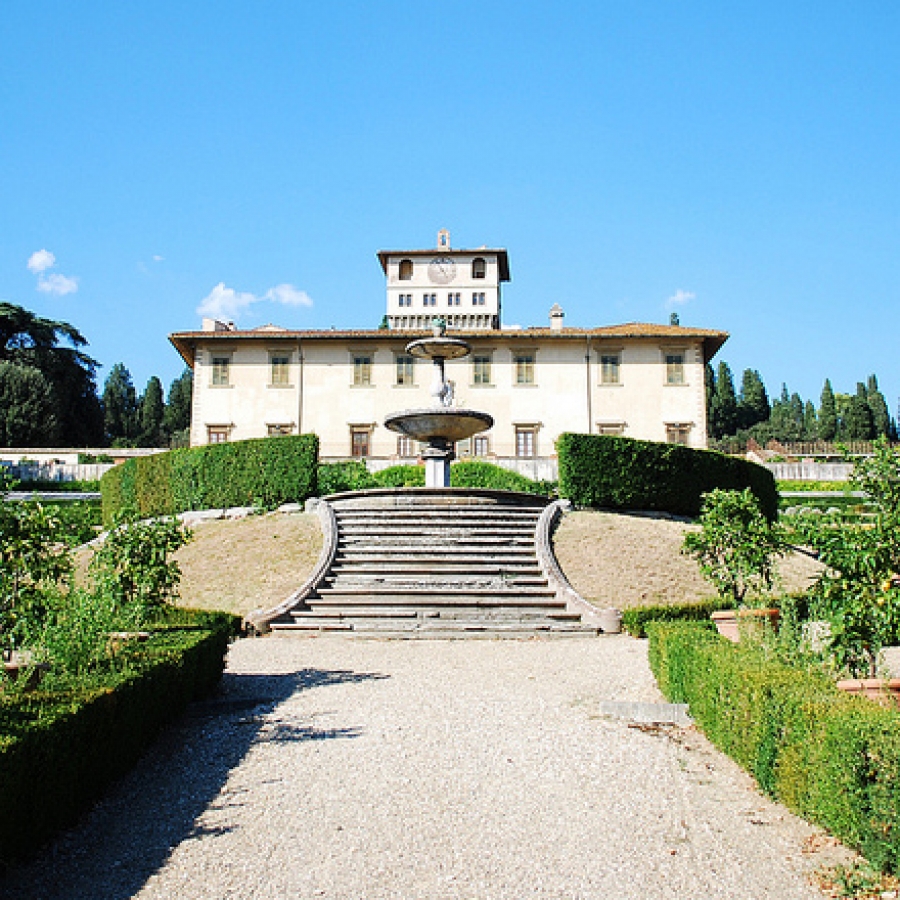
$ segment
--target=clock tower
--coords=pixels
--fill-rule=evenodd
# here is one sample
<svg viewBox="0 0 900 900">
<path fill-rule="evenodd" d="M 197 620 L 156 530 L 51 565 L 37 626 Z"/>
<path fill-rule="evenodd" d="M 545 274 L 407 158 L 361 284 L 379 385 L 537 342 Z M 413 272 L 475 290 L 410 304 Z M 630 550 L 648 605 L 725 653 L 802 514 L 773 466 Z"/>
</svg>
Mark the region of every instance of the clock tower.
<svg viewBox="0 0 900 900">
<path fill-rule="evenodd" d="M 458 250 L 451 247 L 449 230 L 438 231 L 437 247 L 428 250 L 378 251 L 378 257 L 386 277 L 387 295 L 387 322 L 392 330 L 429 329 L 433 318 L 442 317 L 451 329 L 463 331 L 495 330 L 500 328 L 500 284 L 510 280 L 507 250 L 482 247 L 475 249 Z"/>
</svg>

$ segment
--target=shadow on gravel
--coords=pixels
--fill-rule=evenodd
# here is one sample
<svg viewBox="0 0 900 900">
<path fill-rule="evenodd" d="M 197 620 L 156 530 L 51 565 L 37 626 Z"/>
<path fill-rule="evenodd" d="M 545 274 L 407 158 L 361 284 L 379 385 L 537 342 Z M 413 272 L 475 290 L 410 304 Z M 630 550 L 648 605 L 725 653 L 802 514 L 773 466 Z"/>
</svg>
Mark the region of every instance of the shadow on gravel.
<svg viewBox="0 0 900 900">
<path fill-rule="evenodd" d="M 391 677 L 383 674 L 333 670 L 306 669 L 282 675 L 225 674 L 217 696 L 191 705 L 180 721 L 165 731 L 130 774 L 115 784 L 78 825 L 41 850 L 32 860 L 0 877 L 0 897 L 27 900 L 127 900 L 135 895 L 181 842 L 228 832 L 228 828 L 210 828 L 197 822 L 204 811 L 243 804 L 238 790 L 219 796 L 228 776 L 255 744 L 351 739 L 363 734 L 360 728 L 319 729 L 312 724 L 278 719 L 277 707 L 297 692 Z"/>
</svg>

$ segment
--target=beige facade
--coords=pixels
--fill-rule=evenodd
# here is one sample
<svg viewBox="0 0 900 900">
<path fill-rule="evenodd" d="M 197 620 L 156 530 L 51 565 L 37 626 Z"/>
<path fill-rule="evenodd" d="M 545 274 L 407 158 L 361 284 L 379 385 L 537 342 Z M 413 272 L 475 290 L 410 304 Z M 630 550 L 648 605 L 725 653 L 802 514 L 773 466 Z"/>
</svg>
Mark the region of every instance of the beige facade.
<svg viewBox="0 0 900 900">
<path fill-rule="evenodd" d="M 458 456 L 532 459 L 554 457 L 557 436 L 566 431 L 616 434 L 701 448 L 707 446 L 704 367 L 728 337 L 721 331 L 636 323 L 587 329 L 565 328 L 558 305 L 550 311 L 550 328 L 506 329 L 499 326 L 501 282 L 510 278 L 506 250 L 452 251 L 447 233 L 441 231 L 435 251 L 383 251 L 378 255 L 386 276 L 388 329 L 351 331 L 289 331 L 271 326 L 245 331 L 206 319 L 202 331 L 174 333 L 170 340 L 194 372 L 191 445 L 280 434 L 317 433 L 322 458 L 367 457 L 386 461 L 415 458 L 419 449 L 382 425 L 387 414 L 430 405 L 431 365 L 406 354 L 408 341 L 431 334 L 426 326 L 436 314 L 448 321 L 448 334 L 465 339 L 472 346 L 469 357 L 446 362 L 446 372 L 457 406 L 485 411 L 495 419 L 493 429 L 457 447 Z M 458 309 L 448 295 L 458 290 L 471 301 Z M 485 295 L 484 305 L 471 303 L 474 282 Z M 399 294 L 412 295 L 411 306 L 399 306 Z"/>
</svg>

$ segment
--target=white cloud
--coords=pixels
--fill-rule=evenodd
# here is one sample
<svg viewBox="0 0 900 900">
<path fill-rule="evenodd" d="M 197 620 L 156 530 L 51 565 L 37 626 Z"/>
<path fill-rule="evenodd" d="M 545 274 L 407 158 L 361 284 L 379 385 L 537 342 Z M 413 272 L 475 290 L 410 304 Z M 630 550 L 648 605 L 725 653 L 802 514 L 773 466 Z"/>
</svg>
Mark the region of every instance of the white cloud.
<svg viewBox="0 0 900 900">
<path fill-rule="evenodd" d="M 290 306 L 312 306 L 312 300 L 306 293 L 289 284 L 280 284 L 270 289 L 264 294 L 259 296 L 249 292 L 239 292 L 225 286 L 224 282 L 220 282 L 201 302 L 197 310 L 198 315 L 220 319 L 237 319 L 243 311 L 253 304 L 264 302 L 272 302 Z"/>
<path fill-rule="evenodd" d="M 163 256 L 156 254 L 158 255 L 153 255 L 152 260 L 157 263 L 164 261 L 165 258 Z"/>
<path fill-rule="evenodd" d="M 52 294 L 58 296 L 63 296 L 71 293 L 75 293 L 78 289 L 77 279 L 72 277 L 54 273 L 48 275 L 40 274 L 38 280 L 37 289 L 42 292 Z"/>
<path fill-rule="evenodd" d="M 54 266 L 56 262 L 55 254 L 45 249 L 42 249 L 33 253 L 29 258 L 27 263 L 27 267 L 33 274 L 39 274 Z"/>
<path fill-rule="evenodd" d="M 677 289 L 675 293 L 666 300 L 665 307 L 669 310 L 686 305 L 690 301 L 696 298 L 696 294 L 695 293 L 681 289 Z"/>
</svg>

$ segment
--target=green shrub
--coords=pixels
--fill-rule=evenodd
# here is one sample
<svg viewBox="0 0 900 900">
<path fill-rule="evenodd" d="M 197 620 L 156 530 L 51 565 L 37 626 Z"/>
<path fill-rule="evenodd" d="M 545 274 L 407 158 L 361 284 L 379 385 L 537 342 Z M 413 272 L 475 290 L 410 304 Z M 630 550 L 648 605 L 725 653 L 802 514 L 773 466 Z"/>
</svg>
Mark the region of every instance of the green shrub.
<svg viewBox="0 0 900 900">
<path fill-rule="evenodd" d="M 106 473 L 101 480 L 104 522 L 110 524 L 118 512 L 127 507 L 135 508 L 142 517 L 173 514 L 189 510 L 254 505 L 273 510 L 283 502 L 301 502 L 316 493 L 318 440 L 315 434 L 258 439 L 180 449 L 129 460 Z"/>
<path fill-rule="evenodd" d="M 708 738 L 754 776 L 764 791 L 804 817 L 828 829 L 885 871 L 896 872 L 900 863 L 900 711 L 841 693 L 824 673 L 793 668 L 773 658 L 762 645 L 747 641 L 734 646 L 700 624 L 655 622 L 648 625 L 651 667 L 664 694 L 673 702 L 688 702 L 691 714 Z"/>
<path fill-rule="evenodd" d="M 189 617 L 186 626 L 163 629 L 146 642 L 126 645 L 106 670 L 103 678 L 65 692 L 0 693 L 0 866 L 26 854 L 71 822 L 99 796 L 104 787 L 132 767 L 164 724 L 177 717 L 191 700 L 207 695 L 221 677 L 227 645 L 239 626 L 238 617 L 208 613 Z"/>
<path fill-rule="evenodd" d="M 398 465 L 374 473 L 374 479 L 378 486 L 386 488 L 419 487 L 425 487 L 425 467 L 417 465 Z"/>
<path fill-rule="evenodd" d="M 490 463 L 476 460 L 455 462 L 451 467 L 451 485 L 455 487 L 476 488 L 495 490 L 504 490 L 531 493 L 548 496 L 554 491 L 556 485 L 550 482 L 532 480 L 518 473 Z"/>
<path fill-rule="evenodd" d="M 647 628 L 650 622 L 694 621 L 706 623 L 709 627 L 713 627 L 710 617 L 710 613 L 730 607 L 730 603 L 719 598 L 695 602 L 637 607 L 622 610 L 622 627 L 634 637 L 643 638 L 647 636 Z"/>
<path fill-rule="evenodd" d="M 317 476 L 318 482 L 318 495 L 324 497 L 332 494 L 374 488 L 380 486 L 374 477 L 367 469 L 364 463 L 355 460 L 343 462 L 319 464 Z"/>
<path fill-rule="evenodd" d="M 579 506 L 614 509 L 655 510 L 693 517 L 699 516 L 703 494 L 716 488 L 740 490 L 749 487 L 755 495 L 765 516 L 772 521 L 777 517 L 778 495 L 773 475 L 763 466 L 711 451 L 696 450 L 677 445 L 636 440 L 624 437 L 565 433 L 556 441 L 559 464 L 559 493 Z"/>
</svg>

